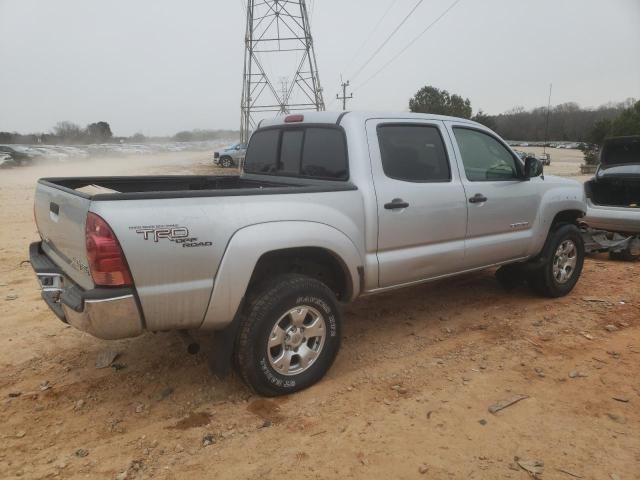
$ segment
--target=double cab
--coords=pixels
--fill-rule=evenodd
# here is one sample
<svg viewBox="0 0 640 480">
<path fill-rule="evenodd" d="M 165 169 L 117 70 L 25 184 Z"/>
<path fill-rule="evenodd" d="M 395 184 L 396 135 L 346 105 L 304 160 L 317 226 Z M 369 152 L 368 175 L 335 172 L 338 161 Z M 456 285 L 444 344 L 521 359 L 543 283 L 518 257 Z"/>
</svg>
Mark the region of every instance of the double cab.
<svg viewBox="0 0 640 480">
<path fill-rule="evenodd" d="M 542 161 L 532 158 L 520 159 L 496 133 L 470 120 L 426 114 L 315 112 L 263 121 L 251 137 L 239 176 L 173 176 L 40 178 L 35 195 L 35 216 L 41 240 L 31 245 L 31 262 L 40 281 L 43 298 L 62 321 L 99 338 L 114 339 L 137 336 L 146 331 L 215 332 L 210 353 L 220 362 L 233 359 L 242 378 L 256 392 L 269 396 L 290 393 L 311 386 L 327 372 L 339 350 L 343 316 L 340 306 L 361 297 L 491 267 L 521 275 L 537 293 L 553 298 L 569 294 L 580 277 L 584 258 L 584 245 L 577 225 L 586 210 L 583 186 L 574 181 L 543 174 Z"/>
</svg>

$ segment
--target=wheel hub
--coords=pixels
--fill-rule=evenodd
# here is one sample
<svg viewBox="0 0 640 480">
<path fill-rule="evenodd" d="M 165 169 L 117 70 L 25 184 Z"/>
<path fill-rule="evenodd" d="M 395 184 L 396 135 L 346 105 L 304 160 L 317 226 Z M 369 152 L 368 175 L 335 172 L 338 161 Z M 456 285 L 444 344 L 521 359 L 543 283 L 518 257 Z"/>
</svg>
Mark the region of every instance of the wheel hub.
<svg viewBox="0 0 640 480">
<path fill-rule="evenodd" d="M 285 339 L 285 345 L 291 348 L 297 349 L 303 342 L 304 338 L 303 336 L 302 328 L 298 329 L 294 327 L 289 330 Z"/>
<path fill-rule="evenodd" d="M 558 246 L 553 259 L 553 275 L 555 280 L 560 284 L 567 283 L 572 277 L 576 267 L 577 261 L 577 248 L 574 242 L 570 240 L 565 240 Z"/>
<path fill-rule="evenodd" d="M 269 363 L 278 373 L 288 376 L 297 375 L 307 370 L 316 360 L 320 355 L 325 344 L 326 332 L 326 325 L 324 316 L 314 307 L 304 305 L 291 308 L 275 322 L 268 340 L 267 351 Z"/>
</svg>

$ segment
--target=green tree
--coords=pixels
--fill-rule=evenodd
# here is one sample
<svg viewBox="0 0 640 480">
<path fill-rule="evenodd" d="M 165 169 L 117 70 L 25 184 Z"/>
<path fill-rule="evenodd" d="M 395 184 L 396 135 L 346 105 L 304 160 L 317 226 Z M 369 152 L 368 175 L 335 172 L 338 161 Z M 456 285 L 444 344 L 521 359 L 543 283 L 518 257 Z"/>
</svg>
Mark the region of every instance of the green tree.
<svg viewBox="0 0 640 480">
<path fill-rule="evenodd" d="M 637 101 L 636 103 L 623 111 L 618 117 L 613 120 L 612 125 L 611 132 L 613 136 L 640 135 L 640 101 Z"/>
<path fill-rule="evenodd" d="M 492 130 L 496 130 L 497 124 L 494 116 L 486 114 L 480 109 L 471 119 L 474 121 L 479 123 L 491 129 Z"/>
<path fill-rule="evenodd" d="M 180 142 L 190 142 L 194 140 L 194 135 L 192 132 L 188 131 L 183 131 L 176 133 L 173 137 L 175 141 Z"/>
<path fill-rule="evenodd" d="M 611 135 L 612 127 L 612 121 L 608 119 L 602 119 L 595 122 L 589 133 L 588 138 L 588 142 L 599 145 L 602 144 L 603 140 L 607 137 Z"/>
<path fill-rule="evenodd" d="M 92 123 L 88 125 L 86 131 L 87 131 L 88 141 L 96 143 L 102 143 L 110 140 L 113 136 L 110 126 L 107 122 L 101 121 L 100 122 Z"/>
<path fill-rule="evenodd" d="M 447 91 L 430 86 L 425 86 L 419 90 L 409 102 L 409 107 L 412 112 L 423 113 L 428 113 L 453 116 L 470 119 L 472 113 L 471 101 L 456 94 L 451 94 Z"/>
</svg>

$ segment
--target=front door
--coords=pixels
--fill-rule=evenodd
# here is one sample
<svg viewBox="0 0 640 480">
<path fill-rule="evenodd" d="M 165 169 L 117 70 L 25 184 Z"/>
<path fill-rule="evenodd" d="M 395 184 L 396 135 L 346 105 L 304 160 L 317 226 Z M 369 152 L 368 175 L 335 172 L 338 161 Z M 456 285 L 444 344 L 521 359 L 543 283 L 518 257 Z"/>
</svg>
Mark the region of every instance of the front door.
<svg viewBox="0 0 640 480">
<path fill-rule="evenodd" d="M 462 123 L 446 122 L 452 139 L 468 204 L 468 218 L 465 262 L 467 268 L 476 268 L 525 257 L 532 240 L 534 222 L 540 205 L 539 178 L 523 180 L 523 164 L 505 144 L 490 132 Z"/>
<path fill-rule="evenodd" d="M 460 270 L 464 263 L 464 247 L 467 217 L 467 206 L 465 194 L 451 151 L 451 144 L 442 121 L 372 120 L 367 121 L 367 133 L 378 209 L 378 239 L 379 287 L 387 287 L 436 277 Z"/>
</svg>

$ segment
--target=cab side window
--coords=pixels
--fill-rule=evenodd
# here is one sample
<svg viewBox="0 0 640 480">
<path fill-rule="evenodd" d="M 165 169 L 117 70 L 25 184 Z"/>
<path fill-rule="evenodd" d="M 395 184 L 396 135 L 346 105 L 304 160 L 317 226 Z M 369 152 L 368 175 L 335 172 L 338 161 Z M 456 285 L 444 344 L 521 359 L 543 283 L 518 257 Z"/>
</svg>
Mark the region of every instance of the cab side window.
<svg viewBox="0 0 640 480">
<path fill-rule="evenodd" d="M 462 159 L 467 179 L 471 181 L 503 181 L 516 180 L 520 178 L 519 170 L 514 157 L 509 150 L 497 140 L 484 132 L 468 128 L 454 127 L 454 133 Z"/>
<path fill-rule="evenodd" d="M 378 127 L 378 136 L 384 173 L 387 177 L 408 182 L 449 182 L 451 178 L 450 166 L 445 147 L 438 127 L 430 125 L 408 124 L 383 124 Z"/>
</svg>

